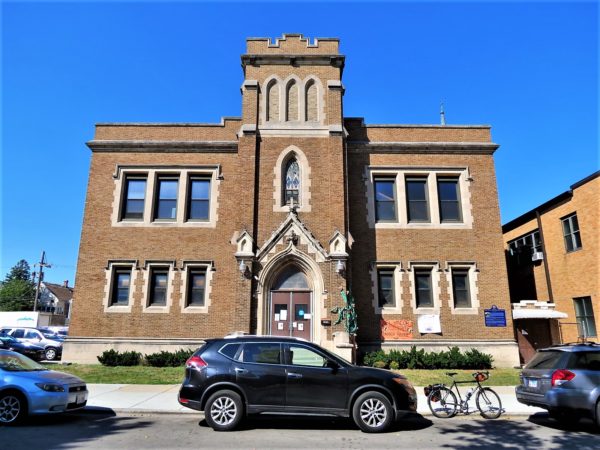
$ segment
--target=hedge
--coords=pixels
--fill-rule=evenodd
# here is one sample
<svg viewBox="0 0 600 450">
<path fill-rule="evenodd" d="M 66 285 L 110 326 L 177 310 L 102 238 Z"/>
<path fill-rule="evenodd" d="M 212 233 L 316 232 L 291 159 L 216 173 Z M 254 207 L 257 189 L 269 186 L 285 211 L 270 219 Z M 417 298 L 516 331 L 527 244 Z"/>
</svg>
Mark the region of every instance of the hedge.
<svg viewBox="0 0 600 450">
<path fill-rule="evenodd" d="M 462 353 L 458 347 L 448 347 L 448 351 L 434 352 L 427 352 L 423 349 L 417 350 L 416 346 L 412 346 L 410 351 L 391 350 L 388 354 L 382 350 L 366 353 L 363 358 L 363 365 L 382 368 L 399 369 L 472 369 L 479 370 L 492 368 L 493 358 L 490 354 L 483 353 L 476 349 L 471 349 Z"/>
<path fill-rule="evenodd" d="M 126 352 L 120 352 L 111 349 L 103 352 L 102 355 L 97 357 L 99 362 L 105 366 L 134 366 L 143 364 L 147 364 L 154 367 L 178 367 L 183 366 L 189 357 L 191 357 L 195 350 L 186 350 L 182 349 L 175 352 L 160 351 L 162 352 L 142 356 L 142 354 L 134 351 Z"/>
</svg>

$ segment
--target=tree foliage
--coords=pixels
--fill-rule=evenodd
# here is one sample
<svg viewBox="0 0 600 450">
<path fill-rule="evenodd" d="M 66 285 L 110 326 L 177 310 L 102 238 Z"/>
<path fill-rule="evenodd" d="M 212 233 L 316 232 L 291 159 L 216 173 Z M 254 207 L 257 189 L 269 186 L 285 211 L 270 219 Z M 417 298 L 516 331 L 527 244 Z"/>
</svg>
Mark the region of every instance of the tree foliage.
<svg viewBox="0 0 600 450">
<path fill-rule="evenodd" d="M 31 279 L 30 266 L 25 260 L 20 260 L 10 271 L 6 276 L 4 281 L 0 285 L 0 311 L 28 311 L 33 309 L 33 303 L 35 295 L 35 286 Z"/>
</svg>

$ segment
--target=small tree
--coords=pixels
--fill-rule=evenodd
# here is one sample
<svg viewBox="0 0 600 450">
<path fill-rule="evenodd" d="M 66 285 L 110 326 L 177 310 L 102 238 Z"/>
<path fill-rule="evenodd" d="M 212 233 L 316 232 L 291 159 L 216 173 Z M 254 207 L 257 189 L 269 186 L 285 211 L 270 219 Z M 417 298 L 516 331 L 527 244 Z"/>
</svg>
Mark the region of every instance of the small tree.
<svg viewBox="0 0 600 450">
<path fill-rule="evenodd" d="M 0 286 L 0 311 L 27 311 L 33 309 L 33 303 L 35 295 L 35 285 L 31 279 L 30 266 L 25 260 L 20 260 L 10 271 L 6 276 L 4 281 Z"/>
</svg>

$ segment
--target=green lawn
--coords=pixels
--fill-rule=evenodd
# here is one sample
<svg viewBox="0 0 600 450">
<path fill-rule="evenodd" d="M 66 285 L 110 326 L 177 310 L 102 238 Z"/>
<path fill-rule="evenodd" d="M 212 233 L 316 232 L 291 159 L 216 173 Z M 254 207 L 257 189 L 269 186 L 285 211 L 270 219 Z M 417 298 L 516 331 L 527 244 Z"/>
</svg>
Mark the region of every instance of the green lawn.
<svg viewBox="0 0 600 450">
<path fill-rule="evenodd" d="M 181 384 L 185 372 L 183 367 L 173 368 L 159 368 L 147 366 L 119 367 L 107 367 L 99 365 L 84 365 L 78 364 L 68 365 L 46 364 L 47 368 L 76 375 L 88 383 L 117 384 Z M 450 370 L 399 370 L 395 372 L 403 374 L 416 386 L 421 386 L 438 383 L 450 383 L 452 379 L 444 374 Z M 495 369 L 490 371 L 490 379 L 484 384 L 498 386 L 510 386 L 519 384 L 518 369 Z M 472 380 L 471 374 L 475 371 L 469 370 L 452 370 L 459 373 L 455 378 L 459 380 Z"/>
</svg>

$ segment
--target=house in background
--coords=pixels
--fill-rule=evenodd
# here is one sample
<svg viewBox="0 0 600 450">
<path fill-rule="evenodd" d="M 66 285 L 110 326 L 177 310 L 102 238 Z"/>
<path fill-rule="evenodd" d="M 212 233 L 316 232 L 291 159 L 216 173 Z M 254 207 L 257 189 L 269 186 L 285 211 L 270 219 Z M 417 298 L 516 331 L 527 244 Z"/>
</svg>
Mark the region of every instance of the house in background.
<svg viewBox="0 0 600 450">
<path fill-rule="evenodd" d="M 39 318 L 43 323 L 47 323 L 47 326 L 69 326 L 73 296 L 73 287 L 68 285 L 68 279 L 61 284 L 56 284 L 43 281 L 40 286 L 39 309 L 41 316 L 45 316 L 45 319 Z"/>
<path fill-rule="evenodd" d="M 571 186 L 569 190 L 507 223 L 502 228 L 504 239 L 514 323 L 522 361 L 526 362 L 532 357 L 536 350 L 553 344 L 597 339 L 600 328 L 600 250 L 599 246 L 600 226 L 600 180 L 598 171 Z"/>
</svg>

